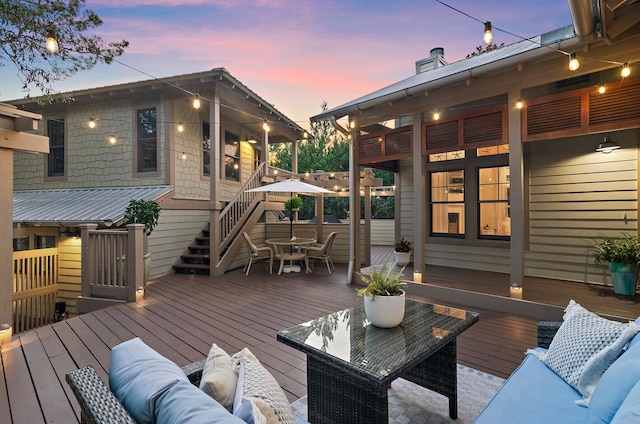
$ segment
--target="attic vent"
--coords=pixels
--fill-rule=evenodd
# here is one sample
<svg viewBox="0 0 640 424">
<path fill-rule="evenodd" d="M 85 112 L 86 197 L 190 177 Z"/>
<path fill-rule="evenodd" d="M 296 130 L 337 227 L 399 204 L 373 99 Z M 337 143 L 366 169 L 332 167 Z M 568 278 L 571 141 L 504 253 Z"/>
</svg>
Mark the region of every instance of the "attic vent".
<svg viewBox="0 0 640 424">
<path fill-rule="evenodd" d="M 526 129 L 529 136 L 533 135 L 580 128 L 581 124 L 581 97 L 578 93 L 578 95 L 531 105 L 527 109 L 527 124 Z"/>
<path fill-rule="evenodd" d="M 585 83 L 590 83 L 591 79 L 591 74 L 587 74 L 558 81 L 555 83 L 556 89 L 560 89 L 564 88 L 578 85 L 582 85 Z"/>
<path fill-rule="evenodd" d="M 458 121 L 454 119 L 454 121 L 439 123 L 432 125 L 425 125 L 426 141 L 426 150 L 430 153 L 436 153 L 459 149 L 458 138 Z"/>
</svg>

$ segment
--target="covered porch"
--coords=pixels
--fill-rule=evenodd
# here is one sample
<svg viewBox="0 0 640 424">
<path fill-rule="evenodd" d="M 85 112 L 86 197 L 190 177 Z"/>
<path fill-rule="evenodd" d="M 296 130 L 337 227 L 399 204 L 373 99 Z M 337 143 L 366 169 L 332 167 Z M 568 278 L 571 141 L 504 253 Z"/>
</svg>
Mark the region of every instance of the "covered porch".
<svg viewBox="0 0 640 424">
<path fill-rule="evenodd" d="M 247 278 L 239 269 L 217 277 L 201 275 L 170 275 L 148 283 L 144 299 L 99 310 L 15 336 L 12 342 L 2 345 L 0 353 L 0 421 L 4 423 L 77 422 L 80 414 L 78 405 L 64 379 L 65 373 L 87 365 L 94 366 L 102 378 L 107 380 L 111 347 L 137 336 L 160 353 L 181 365 L 203 359 L 214 342 L 230 353 L 248 346 L 275 377 L 291 401 L 306 395 L 306 360 L 303 354 L 276 341 L 276 333 L 280 330 L 347 307 L 362 301 L 356 295 L 354 286 L 345 284 L 347 269 L 346 264 L 336 264 L 338 271 L 330 275 L 319 269 L 313 274 L 297 274 L 269 275 L 264 266 L 258 264 Z M 507 377 L 523 359 L 523 352 L 536 344 L 536 318 L 474 306 L 461 306 L 480 313 L 480 321 L 458 339 L 458 363 L 501 377 Z M 528 283 L 540 287 L 538 300 L 553 304 L 571 297 L 599 312 L 631 318 L 640 314 L 640 306 L 636 300 L 621 299 L 585 288 L 585 284 L 572 286 L 555 280 L 537 279 Z M 508 284 L 508 276 L 495 273 L 482 273 L 435 266 L 426 268 L 424 279 L 429 284 L 467 289 L 479 286 L 486 292 L 499 294 Z M 453 290 L 449 300 L 425 298 L 412 286 L 409 290 L 409 298 L 457 306 L 456 298 L 466 299 Z M 391 246 L 372 249 L 372 263 L 384 263 L 391 255 Z M 533 297 L 533 289 L 526 294 Z M 560 313 L 562 307 L 552 309 Z"/>
</svg>

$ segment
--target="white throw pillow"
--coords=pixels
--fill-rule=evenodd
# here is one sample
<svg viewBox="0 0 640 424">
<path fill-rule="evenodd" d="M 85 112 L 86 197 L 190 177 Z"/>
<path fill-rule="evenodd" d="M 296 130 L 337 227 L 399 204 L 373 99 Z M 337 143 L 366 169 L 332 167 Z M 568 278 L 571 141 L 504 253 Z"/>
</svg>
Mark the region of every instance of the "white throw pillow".
<svg viewBox="0 0 640 424">
<path fill-rule="evenodd" d="M 234 368 L 238 370 L 239 377 L 235 395 L 234 408 L 234 415 L 239 410 L 243 402 L 248 401 L 252 403 L 260 412 L 266 420 L 266 424 L 295 424 L 295 420 L 286 396 L 273 376 L 264 368 L 256 357 L 252 354 L 248 348 L 244 348 L 243 350 L 233 355 Z"/>
<path fill-rule="evenodd" d="M 590 312 L 571 299 L 563 317 L 564 321 L 552 341 L 547 352 L 526 351 L 537 357 L 583 396 L 583 400 L 578 403 L 586 407 L 599 379 L 609 366 L 620 354 L 627 343 L 640 329 L 635 323 L 622 323 L 608 320 Z"/>
<path fill-rule="evenodd" d="M 232 357 L 214 343 L 211 348 L 204 365 L 203 372 L 200 384 L 200 389 L 224 406 L 228 410 L 231 412 L 234 404 L 234 397 L 238 380 L 238 376 L 232 365 Z"/>
</svg>

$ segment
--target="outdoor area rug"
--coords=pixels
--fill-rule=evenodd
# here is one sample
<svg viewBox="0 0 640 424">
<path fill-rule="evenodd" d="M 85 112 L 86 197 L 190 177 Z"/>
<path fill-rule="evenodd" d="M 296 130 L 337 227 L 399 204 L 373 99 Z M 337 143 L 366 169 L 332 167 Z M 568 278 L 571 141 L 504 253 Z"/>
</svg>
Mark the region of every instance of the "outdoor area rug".
<svg viewBox="0 0 640 424">
<path fill-rule="evenodd" d="M 389 423 L 402 424 L 433 424 L 450 423 L 471 424 L 496 393 L 505 380 L 501 378 L 458 364 L 458 420 L 452 420 L 448 415 L 448 399 L 443 396 L 401 378 L 395 380 L 388 392 L 389 406 Z M 307 414 L 307 400 L 306 396 L 291 404 L 294 414 L 306 420 Z"/>
</svg>

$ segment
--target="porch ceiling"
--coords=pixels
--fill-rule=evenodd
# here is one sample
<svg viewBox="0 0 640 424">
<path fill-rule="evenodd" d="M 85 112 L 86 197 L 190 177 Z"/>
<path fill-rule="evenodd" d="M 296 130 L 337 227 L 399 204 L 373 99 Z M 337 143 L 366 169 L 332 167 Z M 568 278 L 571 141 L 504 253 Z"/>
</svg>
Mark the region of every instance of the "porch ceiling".
<svg viewBox="0 0 640 424">
<path fill-rule="evenodd" d="M 108 227 L 119 222 L 123 219 L 125 209 L 132 199 L 141 200 L 158 200 L 172 191 L 172 186 L 168 185 L 156 186 L 97 188 L 14 191 L 13 196 L 13 222 L 28 225 L 54 225 L 69 226 L 84 223 L 94 223 Z"/>
</svg>

